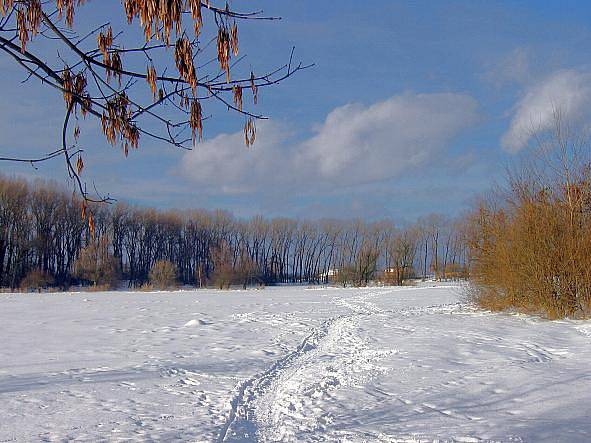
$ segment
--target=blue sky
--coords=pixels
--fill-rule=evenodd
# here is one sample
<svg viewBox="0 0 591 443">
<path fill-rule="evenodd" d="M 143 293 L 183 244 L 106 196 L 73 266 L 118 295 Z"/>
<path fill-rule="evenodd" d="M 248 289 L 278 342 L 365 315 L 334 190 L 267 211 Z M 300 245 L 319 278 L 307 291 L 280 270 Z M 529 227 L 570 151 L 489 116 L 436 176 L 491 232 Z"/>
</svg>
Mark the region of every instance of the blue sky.
<svg viewBox="0 0 591 443">
<path fill-rule="evenodd" d="M 149 206 L 217 208 L 229 210 L 242 217 L 258 214 L 307 218 L 329 217 L 409 220 L 435 211 L 453 215 L 468 208 L 475 196 L 503 178 L 504 169 L 527 144 L 529 130 L 547 125 L 552 106 L 561 106 L 572 120 L 583 121 L 591 103 L 591 8 L 587 2 L 394 1 L 382 0 L 325 2 L 307 1 L 233 1 L 234 8 L 263 8 L 267 14 L 283 16 L 280 22 L 244 23 L 240 28 L 241 53 L 247 55 L 240 68 L 260 72 L 284 63 L 292 45 L 296 45 L 296 58 L 316 65 L 274 88 L 262 91 L 258 109 L 272 118 L 258 125 L 257 144 L 248 151 L 241 140 L 242 118 L 215 107 L 207 110 L 214 118 L 205 122 L 205 140 L 189 153 L 148 140 L 127 158 L 105 143 L 96 124 L 84 124 L 82 139 L 86 152 L 86 180 L 118 199 Z M 0 153 L 30 154 L 50 151 L 58 144 L 63 104 L 61 97 L 31 81 L 22 86 L 23 72 L 4 55 L 0 55 L 3 88 L 0 106 Z M 65 166 L 58 159 L 34 168 L 10 163 L 0 163 L 1 173 L 66 180 Z M 123 11 L 119 1 L 94 2 L 84 5 L 78 23 L 85 27 Z"/>
</svg>

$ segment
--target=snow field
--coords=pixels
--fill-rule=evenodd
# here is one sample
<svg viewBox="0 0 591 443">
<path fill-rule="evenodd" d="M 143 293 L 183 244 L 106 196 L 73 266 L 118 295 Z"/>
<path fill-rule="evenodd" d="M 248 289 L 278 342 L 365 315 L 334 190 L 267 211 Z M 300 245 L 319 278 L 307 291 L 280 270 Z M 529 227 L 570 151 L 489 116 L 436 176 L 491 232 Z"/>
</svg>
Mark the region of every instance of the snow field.
<svg viewBox="0 0 591 443">
<path fill-rule="evenodd" d="M 286 287 L 247 291 L 204 291 L 167 293 L 1 294 L 0 304 L 0 441 L 247 441 L 341 441 L 345 442 L 458 441 L 591 441 L 590 404 L 591 323 L 586 321 L 545 321 L 526 316 L 482 312 L 463 301 L 460 286 L 349 289 Z"/>
</svg>

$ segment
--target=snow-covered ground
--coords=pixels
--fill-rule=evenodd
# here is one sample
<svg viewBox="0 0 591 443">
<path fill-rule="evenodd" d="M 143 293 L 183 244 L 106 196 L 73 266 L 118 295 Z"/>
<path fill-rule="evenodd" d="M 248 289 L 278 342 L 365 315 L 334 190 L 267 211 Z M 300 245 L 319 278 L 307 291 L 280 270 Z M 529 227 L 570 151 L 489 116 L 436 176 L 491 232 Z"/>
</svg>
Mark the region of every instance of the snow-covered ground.
<svg viewBox="0 0 591 443">
<path fill-rule="evenodd" d="M 460 287 L 313 289 L 286 287 L 247 291 L 208 291 L 165 293 L 104 293 L 32 295 L 0 294 L 0 441 L 276 441 L 436 441 L 591 441 L 591 322 L 578 321 L 545 321 L 525 316 L 494 314 L 476 310 L 462 301 Z"/>
</svg>

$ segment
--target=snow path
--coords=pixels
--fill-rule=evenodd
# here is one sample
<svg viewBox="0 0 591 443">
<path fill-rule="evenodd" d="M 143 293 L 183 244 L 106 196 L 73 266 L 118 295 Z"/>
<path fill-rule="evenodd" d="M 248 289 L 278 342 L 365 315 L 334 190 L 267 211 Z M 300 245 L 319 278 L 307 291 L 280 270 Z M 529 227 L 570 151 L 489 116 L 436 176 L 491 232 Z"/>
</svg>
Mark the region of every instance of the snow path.
<svg viewBox="0 0 591 443">
<path fill-rule="evenodd" d="M 0 441 L 62 441 L 323 442 L 529 442 L 591 442 L 591 389 L 591 321 L 566 321 L 549 322 L 523 315 L 505 315 L 479 311 L 462 301 L 460 287 L 439 287 L 350 289 L 285 287 L 253 291 L 201 291 L 172 293 L 0 294 Z"/>
<path fill-rule="evenodd" d="M 352 375 L 364 372 L 368 374 L 375 369 L 370 362 L 380 357 L 380 353 L 368 351 L 363 340 L 354 334 L 357 316 L 374 314 L 383 312 L 368 300 L 373 296 L 384 292 L 362 292 L 358 295 L 347 299 L 337 299 L 336 303 L 349 309 L 354 313 L 325 320 L 319 328 L 313 328 L 296 349 L 277 361 L 265 372 L 246 381 L 238 387 L 237 394 L 231 402 L 232 406 L 228 421 L 223 427 L 218 442 L 241 441 L 257 441 L 257 436 L 265 440 L 283 440 L 296 437 L 289 429 L 295 425 L 301 433 L 305 429 L 304 422 L 309 424 L 308 432 L 314 432 L 321 428 L 322 412 L 317 406 L 314 410 L 318 412 L 318 417 L 303 417 L 301 410 L 309 406 L 312 400 L 325 394 L 332 388 L 346 385 L 352 382 Z M 318 354 L 328 352 L 344 354 L 337 360 L 328 365 L 320 359 Z M 265 428 L 259 430 L 257 424 L 258 419 L 266 423 Z"/>
<path fill-rule="evenodd" d="M 329 324 L 333 321 L 327 321 L 319 328 L 315 328 L 302 342 L 296 349 L 275 362 L 271 367 L 262 374 L 254 377 L 240 384 L 237 389 L 237 393 L 231 401 L 231 410 L 227 421 L 222 428 L 218 441 L 222 442 L 235 440 L 242 441 L 252 440 L 256 442 L 257 432 L 257 426 L 254 414 L 254 402 L 280 375 L 281 371 L 294 364 L 295 360 L 303 357 L 305 353 L 318 347 L 319 342 L 327 334 Z"/>
</svg>

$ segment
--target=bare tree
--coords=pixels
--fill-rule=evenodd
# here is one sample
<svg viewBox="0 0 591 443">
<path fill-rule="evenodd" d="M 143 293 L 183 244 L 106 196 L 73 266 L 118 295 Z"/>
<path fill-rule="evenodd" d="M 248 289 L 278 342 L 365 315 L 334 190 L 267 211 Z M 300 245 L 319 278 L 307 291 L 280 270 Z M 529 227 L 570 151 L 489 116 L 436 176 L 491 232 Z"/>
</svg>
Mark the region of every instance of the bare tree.
<svg viewBox="0 0 591 443">
<path fill-rule="evenodd" d="M 388 283 L 394 283 L 397 285 L 403 285 L 404 281 L 412 276 L 415 258 L 417 253 L 420 237 L 419 231 L 415 228 L 406 228 L 395 233 L 390 240 L 387 246 L 390 258 L 390 262 L 386 275 Z"/>
<path fill-rule="evenodd" d="M 346 222 L 336 220 L 300 221 L 285 219 L 268 220 L 262 217 L 239 221 L 226 212 L 198 210 L 183 211 L 171 210 L 161 211 L 118 204 L 114 205 L 89 204 L 95 215 L 95 238 L 91 235 L 89 226 L 80 218 L 80 198 L 59 187 L 43 182 L 33 184 L 0 178 L 0 285 L 15 288 L 30 271 L 37 270 L 51 277 L 55 285 L 65 287 L 76 277 L 75 261 L 80 256 L 86 256 L 99 239 L 108 239 L 108 250 L 116 268 L 131 287 L 140 286 L 150 281 L 150 272 L 156 263 L 162 260 L 172 263 L 179 283 L 201 287 L 210 282 L 221 288 L 232 284 L 327 283 L 331 280 L 346 284 L 365 285 L 378 277 L 377 269 L 394 270 L 393 275 L 383 276 L 398 284 L 413 275 L 414 268 L 421 269 L 424 263 L 423 248 L 426 237 L 425 256 L 432 261 L 436 250 L 440 252 L 438 262 L 447 275 L 461 276 L 466 260 L 465 228 L 445 225 L 441 229 L 437 248 L 432 240 L 432 231 L 421 231 L 416 225 L 401 229 L 389 221 L 368 224 L 360 221 Z M 84 277 L 91 282 L 98 280 Z"/>
</svg>

